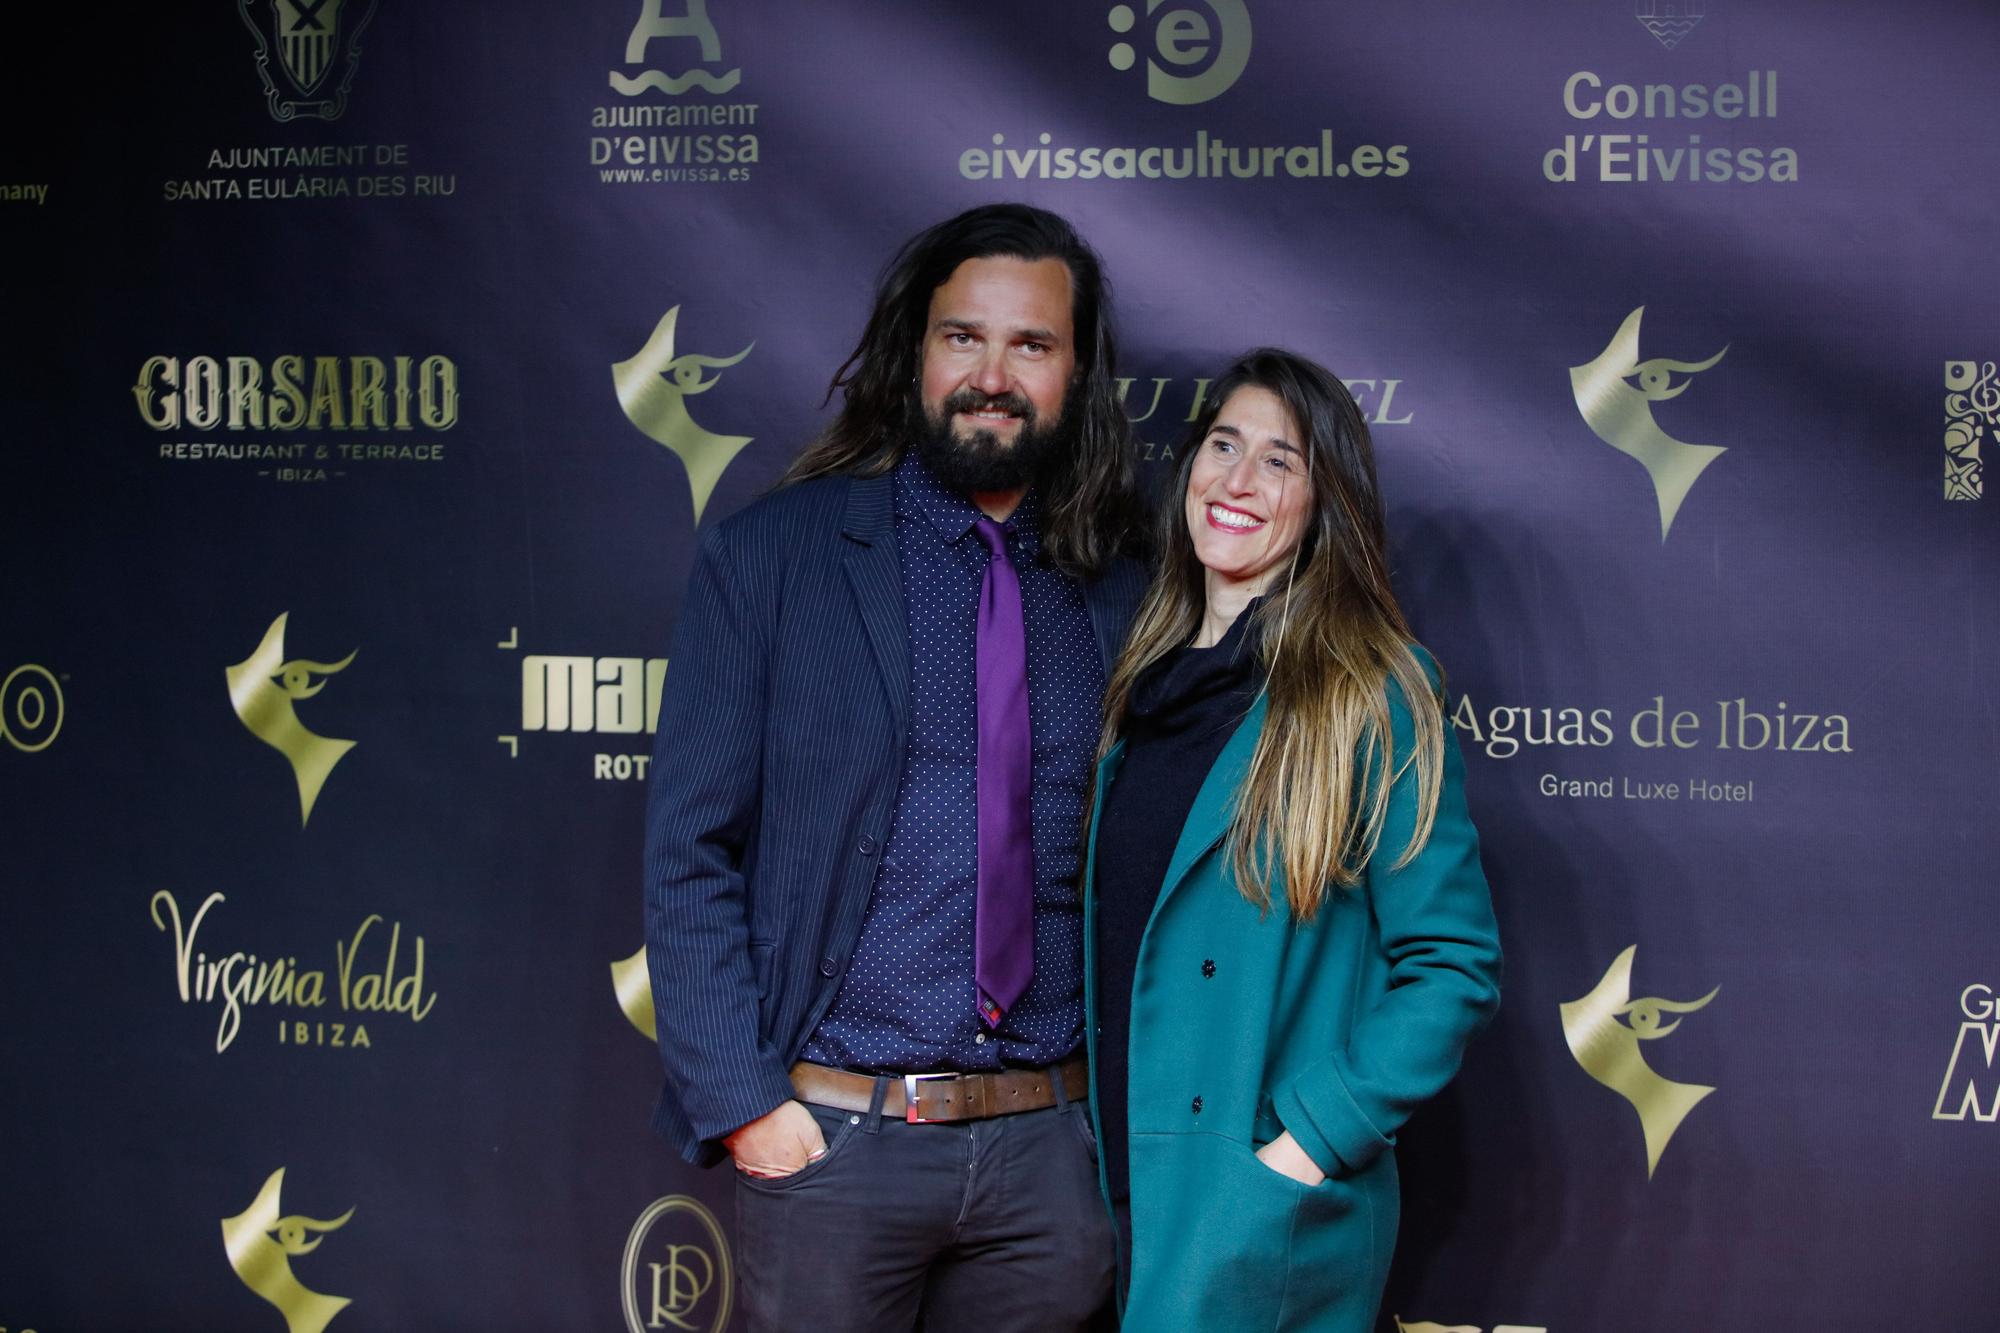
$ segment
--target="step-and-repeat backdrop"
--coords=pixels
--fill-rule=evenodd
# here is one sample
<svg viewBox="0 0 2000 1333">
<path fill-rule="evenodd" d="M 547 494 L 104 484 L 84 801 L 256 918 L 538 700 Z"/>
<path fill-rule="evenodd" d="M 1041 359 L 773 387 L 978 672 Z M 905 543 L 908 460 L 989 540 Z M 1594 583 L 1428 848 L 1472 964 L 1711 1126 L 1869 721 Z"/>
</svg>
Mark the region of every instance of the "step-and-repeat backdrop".
<svg viewBox="0 0 2000 1333">
<path fill-rule="evenodd" d="M 640 813 L 667 647 L 698 531 L 760 495 L 823 421 L 823 387 L 859 332 L 875 273 L 901 238 L 973 202 L 1021 198 L 1068 214 L 1104 253 L 1119 296 L 1127 406 L 1156 475 L 1230 353 L 1270 341 L 1319 357 L 1352 385 L 1377 435 L 1402 598 L 1443 664 L 1510 959 L 1504 1010 L 1454 1088 L 1401 1136 L 1407 1214 L 1381 1328 L 1482 1333 L 1991 1327 L 2000 1290 L 1986 1253 L 2000 1165 L 2000 958 L 1992 916 L 2000 682 L 2000 506 L 1982 472 L 2000 414 L 1992 147 L 2000 18 L 1988 4 L 1686 0 L 1164 0 L 964 6 L 669 0 L 417 5 L 400 0 L 223 0 L 203 6 L 69 7 L 0 55 L 5 450 L 0 452 L 0 940 L 7 1079 L 0 1089 L 0 1330 L 725 1329 L 736 1317 L 729 1175 L 683 1167 L 646 1128 L 659 1077 L 640 950 Z"/>
</svg>

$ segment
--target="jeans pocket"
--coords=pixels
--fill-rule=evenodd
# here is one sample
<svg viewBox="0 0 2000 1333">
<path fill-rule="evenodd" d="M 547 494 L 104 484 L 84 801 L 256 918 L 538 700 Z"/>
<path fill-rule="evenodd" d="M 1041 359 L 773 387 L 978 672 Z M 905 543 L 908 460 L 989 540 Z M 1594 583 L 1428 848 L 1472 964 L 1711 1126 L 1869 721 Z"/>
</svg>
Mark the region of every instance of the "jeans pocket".
<svg viewBox="0 0 2000 1333">
<path fill-rule="evenodd" d="M 820 1127 L 825 1144 L 825 1152 L 796 1171 L 781 1177 L 757 1176 L 738 1170 L 736 1176 L 740 1185 L 761 1192 L 783 1192 L 804 1184 L 823 1175 L 856 1133 L 860 1122 L 860 1116 L 832 1108 L 808 1104 L 807 1108 Z"/>
<path fill-rule="evenodd" d="M 1071 1102 L 1066 1116 L 1074 1122 L 1076 1131 L 1084 1146 L 1089 1160 L 1094 1167 L 1098 1163 L 1100 1150 L 1092 1114 L 1088 1103 Z"/>
</svg>

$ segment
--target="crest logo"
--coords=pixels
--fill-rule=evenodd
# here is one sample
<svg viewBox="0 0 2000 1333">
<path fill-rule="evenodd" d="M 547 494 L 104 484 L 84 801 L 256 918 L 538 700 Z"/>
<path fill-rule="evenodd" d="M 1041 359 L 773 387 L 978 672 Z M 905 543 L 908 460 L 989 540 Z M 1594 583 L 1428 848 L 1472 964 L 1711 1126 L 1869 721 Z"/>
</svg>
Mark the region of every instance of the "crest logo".
<svg viewBox="0 0 2000 1333">
<path fill-rule="evenodd" d="M 621 1009 L 635 1030 L 650 1040 L 657 1041 L 657 1025 L 646 949 L 643 945 L 637 953 L 610 965 L 614 990 Z"/>
<path fill-rule="evenodd" d="M 1946 409 L 1944 498 L 1948 500 L 1979 500 L 1983 493 L 1982 445 L 2000 428 L 2000 383 L 1996 383 L 1995 362 L 1950 361 L 1945 364 Z"/>
<path fill-rule="evenodd" d="M 1667 49 L 1673 49 L 1692 32 L 1704 16 L 1703 0 L 1637 0 L 1636 16 L 1641 25 Z"/>
<path fill-rule="evenodd" d="M 0 734 L 17 752 L 34 753 L 46 749 L 59 733 L 64 717 L 64 699 L 58 678 L 44 666 L 26 664 L 13 668 L 0 683 Z"/>
<path fill-rule="evenodd" d="M 358 654 L 358 649 L 332 664 L 300 659 L 285 661 L 284 634 L 289 613 L 281 613 L 272 623 L 255 651 L 244 661 L 225 669 L 230 696 L 236 715 L 253 735 L 285 756 L 293 768 L 301 802 L 301 827 L 305 826 L 317 798 L 333 768 L 356 743 L 350 740 L 327 738 L 310 731 L 296 716 L 293 703 L 313 697 L 325 686 L 320 678 L 344 670 Z"/>
<path fill-rule="evenodd" d="M 1679 396 L 1689 386 L 1687 378 L 1673 384 L 1673 375 L 1691 376 L 1715 366 L 1728 350 L 1727 346 L 1704 361 L 1692 363 L 1662 358 L 1639 360 L 1639 335 L 1644 306 L 1631 311 L 1604 351 L 1588 364 L 1569 368 L 1573 396 L 1583 420 L 1600 440 L 1642 464 L 1652 481 L 1659 507 L 1662 543 L 1690 489 L 1706 467 L 1727 450 L 1723 447 L 1688 443 L 1666 434 L 1653 419 L 1652 404 Z"/>
<path fill-rule="evenodd" d="M 1232 87 L 1245 70 L 1252 48 L 1252 24 L 1244 0 L 1207 0 L 1200 6 L 1179 3 L 1175 0 L 1146 0 L 1145 13 L 1151 28 L 1151 48 L 1146 59 L 1148 97 L 1158 102 L 1184 106 L 1208 102 Z M 1120 3 L 1110 9 L 1107 20 L 1113 33 L 1132 35 L 1139 21 L 1132 5 Z M 1131 70 L 1139 60 L 1133 42 L 1120 39 L 1109 49 L 1109 64 L 1120 72 Z"/>
<path fill-rule="evenodd" d="M 707 0 L 685 0 L 685 13 L 671 18 L 662 14 L 663 0 L 645 0 L 643 11 L 628 37 L 625 54 L 626 66 L 645 65 L 648 45 L 657 40 L 674 39 L 692 40 L 698 44 L 702 63 L 715 64 L 722 60 L 720 37 L 707 13 Z M 610 88 L 625 96 L 635 96 L 650 89 L 669 95 L 680 95 L 695 86 L 713 94 L 725 94 L 736 88 L 741 74 L 740 66 L 717 75 L 698 67 L 673 77 L 658 69 L 644 69 L 635 77 L 614 69 L 608 76 Z"/>
<path fill-rule="evenodd" d="M 733 1306 L 733 1274 L 726 1237 L 714 1214 L 692 1196 L 676 1195 L 659 1198 L 639 1215 L 629 1235 L 621 1270 L 623 1307 L 628 1333 L 641 1333 L 668 1327 L 695 1332 L 719 1333 L 727 1327 Z"/>
<path fill-rule="evenodd" d="M 1640 1116 L 1646 1144 L 1650 1180 L 1669 1140 L 1693 1107 L 1714 1091 L 1714 1087 L 1676 1083 L 1657 1075 L 1647 1063 L 1639 1043 L 1665 1037 L 1679 1027 L 1679 1019 L 1662 1023 L 1662 1014 L 1688 1014 L 1706 1007 L 1719 991 L 1719 986 L 1697 1001 L 1679 1002 L 1650 997 L 1634 1001 L 1630 997 L 1630 973 L 1637 946 L 1633 944 L 1617 956 L 1592 992 L 1580 999 L 1559 1005 L 1566 1041 L 1579 1066 L 1592 1078 L 1628 1100 Z"/>
<path fill-rule="evenodd" d="M 288 1260 L 314 1251 L 327 1233 L 343 1227 L 355 1213 L 353 1208 L 331 1221 L 319 1221 L 300 1215 L 280 1216 L 284 1167 L 273 1172 L 247 1210 L 220 1222 L 229 1264 L 247 1288 L 277 1308 L 286 1320 L 289 1333 L 321 1333 L 332 1319 L 352 1301 L 311 1291 L 294 1277 Z"/>
<path fill-rule="evenodd" d="M 357 5 L 356 0 L 237 0 L 237 11 L 256 41 L 256 64 L 271 115 L 282 123 L 301 117 L 337 120 L 345 111 L 348 92 L 360 62 L 360 38 L 374 16 L 376 0 Z"/>
<path fill-rule="evenodd" d="M 705 392 L 719 382 L 719 376 L 703 379 L 704 370 L 723 370 L 741 363 L 755 345 L 754 341 L 732 357 L 718 358 L 691 353 L 675 356 L 675 333 L 679 306 L 668 309 L 641 350 L 629 359 L 611 366 L 618 399 L 628 419 L 643 433 L 681 457 L 688 473 L 697 525 L 718 480 L 739 451 L 753 438 L 714 434 L 701 427 L 690 417 L 686 404 L 687 397 Z"/>
</svg>

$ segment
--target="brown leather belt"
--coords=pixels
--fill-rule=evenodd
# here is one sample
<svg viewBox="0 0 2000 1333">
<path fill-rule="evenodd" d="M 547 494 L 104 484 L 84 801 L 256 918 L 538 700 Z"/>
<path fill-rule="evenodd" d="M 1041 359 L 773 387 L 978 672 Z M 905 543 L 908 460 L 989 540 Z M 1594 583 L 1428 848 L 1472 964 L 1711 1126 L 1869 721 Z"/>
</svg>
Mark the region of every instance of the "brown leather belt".
<svg viewBox="0 0 2000 1333">
<path fill-rule="evenodd" d="M 1088 1069 L 1086 1057 L 1078 1056 L 1056 1067 L 969 1074 L 953 1073 L 891 1075 L 880 1113 L 914 1124 L 975 1120 L 1045 1108 L 1058 1104 L 1053 1081 L 1060 1078 L 1066 1100 L 1079 1101 L 1088 1096 Z M 802 1101 L 854 1112 L 871 1110 L 877 1077 L 801 1061 L 790 1072 L 794 1089 Z"/>
</svg>

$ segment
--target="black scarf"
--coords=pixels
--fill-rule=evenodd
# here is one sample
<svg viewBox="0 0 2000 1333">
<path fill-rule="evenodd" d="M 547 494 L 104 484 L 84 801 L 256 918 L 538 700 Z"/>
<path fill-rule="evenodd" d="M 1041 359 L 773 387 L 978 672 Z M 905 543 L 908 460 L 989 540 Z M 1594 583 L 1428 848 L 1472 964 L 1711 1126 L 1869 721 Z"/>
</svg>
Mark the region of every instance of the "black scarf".
<svg viewBox="0 0 2000 1333">
<path fill-rule="evenodd" d="M 1159 738 L 1181 735 L 1193 727 L 1217 724 L 1215 703 L 1221 695 L 1242 695 L 1246 710 L 1262 672 L 1255 616 L 1260 598 L 1249 603 L 1217 643 L 1204 649 L 1183 646 L 1150 665 L 1135 681 L 1128 700 L 1124 726 L 1127 737 Z M 1225 716 L 1232 727 L 1243 713 L 1233 710 Z"/>
</svg>

